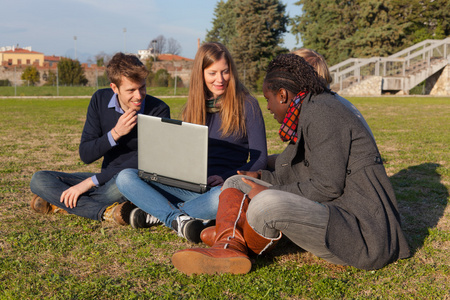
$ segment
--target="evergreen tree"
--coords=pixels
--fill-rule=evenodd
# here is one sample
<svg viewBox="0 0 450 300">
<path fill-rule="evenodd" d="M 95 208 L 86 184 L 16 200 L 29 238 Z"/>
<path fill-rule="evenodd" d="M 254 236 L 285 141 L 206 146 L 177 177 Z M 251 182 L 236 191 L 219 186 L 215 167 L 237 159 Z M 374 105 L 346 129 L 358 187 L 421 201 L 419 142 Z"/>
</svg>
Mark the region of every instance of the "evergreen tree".
<svg viewBox="0 0 450 300">
<path fill-rule="evenodd" d="M 403 21 L 409 25 L 406 30 L 407 37 L 406 42 L 407 46 L 409 46 L 427 39 L 443 39 L 450 35 L 450 2 L 447 0 L 433 0 L 423 1 L 415 0 L 413 1 L 391 0 L 393 8 L 398 16 L 400 16 Z"/>
<path fill-rule="evenodd" d="M 294 4 L 302 7 L 303 13 L 291 19 L 292 33 L 301 38 L 304 47 L 313 49 L 324 55 L 330 65 L 338 63 L 352 57 L 388 56 L 425 39 L 442 39 L 450 34 L 450 4 L 448 0 L 412 0 L 408 1 L 402 0 L 355 0 L 351 1 L 333 0 L 300 0 Z"/>
<path fill-rule="evenodd" d="M 395 11 L 389 1 L 367 0 L 361 2 L 356 8 L 357 14 L 354 22 L 354 32 L 343 43 L 343 48 L 351 49 L 350 54 L 351 57 L 387 56 L 396 52 L 401 48 L 405 41 L 406 35 L 405 31 L 410 24 L 407 22 L 399 22 Z"/>
<path fill-rule="evenodd" d="M 207 32 L 206 40 L 210 42 L 215 41 L 220 42 L 228 48 L 232 55 L 236 63 L 241 79 L 249 89 L 254 89 L 261 88 L 257 83 L 259 78 L 263 75 L 268 62 L 279 53 L 288 51 L 280 46 L 283 42 L 283 34 L 287 31 L 286 26 L 289 20 L 285 11 L 286 5 L 282 4 L 279 0 L 230 0 L 226 1 L 220 0 L 215 9 L 215 17 L 213 21 L 213 28 Z"/>
<path fill-rule="evenodd" d="M 230 43 L 233 37 L 236 36 L 236 14 L 235 7 L 238 2 L 237 0 L 220 0 L 217 4 L 214 12 L 213 27 L 211 30 L 207 31 L 206 38 L 206 42 L 219 42 L 227 46 L 227 48 L 231 51 L 230 47 Z"/>
<path fill-rule="evenodd" d="M 343 53 L 339 46 L 339 41 L 345 38 L 346 31 L 351 31 L 351 26 L 350 22 L 353 16 L 344 14 L 344 12 L 350 11 L 340 6 L 334 0 L 300 0 L 294 4 L 302 6 L 303 13 L 291 19 L 292 28 L 291 32 L 296 35 L 297 41 L 301 36 L 303 46 L 320 52 L 328 61 L 328 63 L 332 63 L 331 55 L 328 55 L 328 51 L 331 49 L 338 55 L 344 57 L 348 57 L 349 53 Z"/>
<path fill-rule="evenodd" d="M 68 58 L 62 58 L 58 65 L 58 70 L 59 82 L 64 85 L 87 85 L 88 81 L 85 76 L 84 71 L 79 61 Z"/>
<path fill-rule="evenodd" d="M 277 0 L 243 0 L 238 2 L 235 8 L 236 16 L 236 34 L 231 41 L 231 52 L 240 72 L 241 78 L 250 89 L 262 89 L 257 84 L 258 79 L 265 74 L 265 69 L 269 62 L 277 55 L 287 51 L 279 45 L 283 43 L 283 34 L 287 31 L 286 26 L 288 22 L 288 17 L 285 12 L 286 5 Z"/>
</svg>

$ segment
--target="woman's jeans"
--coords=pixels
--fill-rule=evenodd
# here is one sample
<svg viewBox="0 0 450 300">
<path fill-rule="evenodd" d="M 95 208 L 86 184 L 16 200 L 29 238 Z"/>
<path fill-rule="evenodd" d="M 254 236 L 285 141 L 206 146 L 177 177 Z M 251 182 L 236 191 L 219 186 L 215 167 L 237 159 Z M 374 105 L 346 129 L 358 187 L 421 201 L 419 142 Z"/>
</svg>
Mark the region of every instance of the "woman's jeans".
<svg viewBox="0 0 450 300">
<path fill-rule="evenodd" d="M 79 197 L 76 207 L 72 208 L 64 206 L 66 205 L 60 202 L 61 195 L 64 191 L 73 186 L 94 175 L 93 173 L 67 173 L 52 171 L 37 171 L 32 177 L 30 184 L 31 191 L 48 202 L 67 211 L 68 213 L 96 220 L 102 220 L 102 216 L 106 208 L 116 202 L 120 203 L 126 200 L 119 191 L 115 183 L 115 176 L 103 185 L 93 188 Z"/>
<path fill-rule="evenodd" d="M 219 197 L 221 190 L 221 186 L 213 187 L 209 191 L 202 194 L 179 188 L 173 187 L 158 183 L 145 181 L 138 176 L 138 170 L 134 169 L 125 169 L 119 173 L 116 183 L 121 193 L 129 200 L 139 208 L 162 221 L 168 227 L 172 228 L 172 221 L 181 215 L 187 215 L 199 219 L 208 220 L 215 219 L 218 207 Z"/>
<path fill-rule="evenodd" d="M 331 253 L 326 246 L 326 236 L 329 214 L 327 206 L 292 193 L 278 190 L 269 189 L 259 193 L 251 199 L 247 212 L 247 218 L 248 222 L 255 231 L 267 238 L 274 238 L 278 237 L 280 231 L 293 242 L 303 249 L 334 264 L 346 265 L 345 263 Z M 250 193 L 250 186 L 243 182 L 241 178 L 245 177 L 261 185 L 269 187 L 271 185 L 264 181 L 246 176 L 238 175 L 231 177 L 225 181 L 223 189 L 230 188 L 236 188 L 246 194 Z"/>
</svg>

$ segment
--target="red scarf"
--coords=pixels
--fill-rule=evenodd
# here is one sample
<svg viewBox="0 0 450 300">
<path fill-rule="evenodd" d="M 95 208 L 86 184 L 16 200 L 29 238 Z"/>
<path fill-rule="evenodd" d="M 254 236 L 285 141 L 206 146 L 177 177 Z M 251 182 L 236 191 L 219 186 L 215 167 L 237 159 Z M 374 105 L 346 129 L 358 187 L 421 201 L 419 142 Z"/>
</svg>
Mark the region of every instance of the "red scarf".
<svg viewBox="0 0 450 300">
<path fill-rule="evenodd" d="M 299 92 L 296 96 L 291 102 L 279 131 L 279 134 L 283 142 L 284 141 L 293 141 L 295 144 L 297 141 L 297 130 L 298 122 L 301 106 L 308 92 L 304 91 L 303 92 Z"/>
</svg>

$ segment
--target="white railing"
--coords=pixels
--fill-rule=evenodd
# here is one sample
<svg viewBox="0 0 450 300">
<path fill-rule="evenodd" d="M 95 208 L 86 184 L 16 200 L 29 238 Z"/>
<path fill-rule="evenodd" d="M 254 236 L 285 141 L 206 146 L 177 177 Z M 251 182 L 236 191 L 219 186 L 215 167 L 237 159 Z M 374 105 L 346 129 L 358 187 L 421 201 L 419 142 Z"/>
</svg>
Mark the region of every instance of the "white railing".
<svg viewBox="0 0 450 300">
<path fill-rule="evenodd" d="M 388 57 L 359 58 L 359 59 L 352 58 L 331 67 L 330 70 L 333 80 L 332 85 L 333 89 L 339 91 L 353 84 L 359 83 L 363 80 L 372 76 L 382 76 L 385 83 L 383 90 L 396 89 L 409 91 L 413 87 L 421 82 L 449 63 L 450 59 L 450 37 L 442 40 L 425 40 L 413 46 L 398 52 Z M 389 84 L 390 79 L 394 80 L 398 84 Z M 397 82 L 401 82 L 400 87 Z M 417 74 L 424 73 L 421 75 Z"/>
</svg>

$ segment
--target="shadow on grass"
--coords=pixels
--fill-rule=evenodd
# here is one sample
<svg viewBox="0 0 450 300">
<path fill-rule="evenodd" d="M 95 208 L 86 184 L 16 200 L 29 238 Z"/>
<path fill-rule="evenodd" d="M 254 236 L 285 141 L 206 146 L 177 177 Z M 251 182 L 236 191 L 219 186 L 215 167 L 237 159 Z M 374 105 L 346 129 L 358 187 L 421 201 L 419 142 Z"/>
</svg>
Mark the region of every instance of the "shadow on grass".
<svg viewBox="0 0 450 300">
<path fill-rule="evenodd" d="M 395 191 L 402 220 L 402 228 L 408 241 L 412 255 L 424 245 L 426 239 L 430 233 L 430 229 L 435 228 L 439 221 L 442 217 L 446 208 L 449 195 L 447 188 L 441 182 L 441 176 L 437 170 L 441 165 L 433 163 L 425 163 L 416 166 L 412 166 L 405 169 L 390 177 L 392 183 Z M 267 266 L 273 264 L 275 257 L 289 256 L 306 252 L 284 236 L 277 246 L 267 254 L 258 259 L 258 267 Z"/>
<path fill-rule="evenodd" d="M 400 213 L 402 217 L 402 227 L 411 249 L 413 256 L 417 250 L 422 247 L 426 239 L 429 234 L 429 230 L 436 227 L 446 208 L 449 195 L 447 188 L 441 182 L 441 176 L 437 170 L 441 165 L 434 163 L 426 163 L 415 166 L 412 166 L 402 170 L 390 178 L 396 194 Z"/>
</svg>

